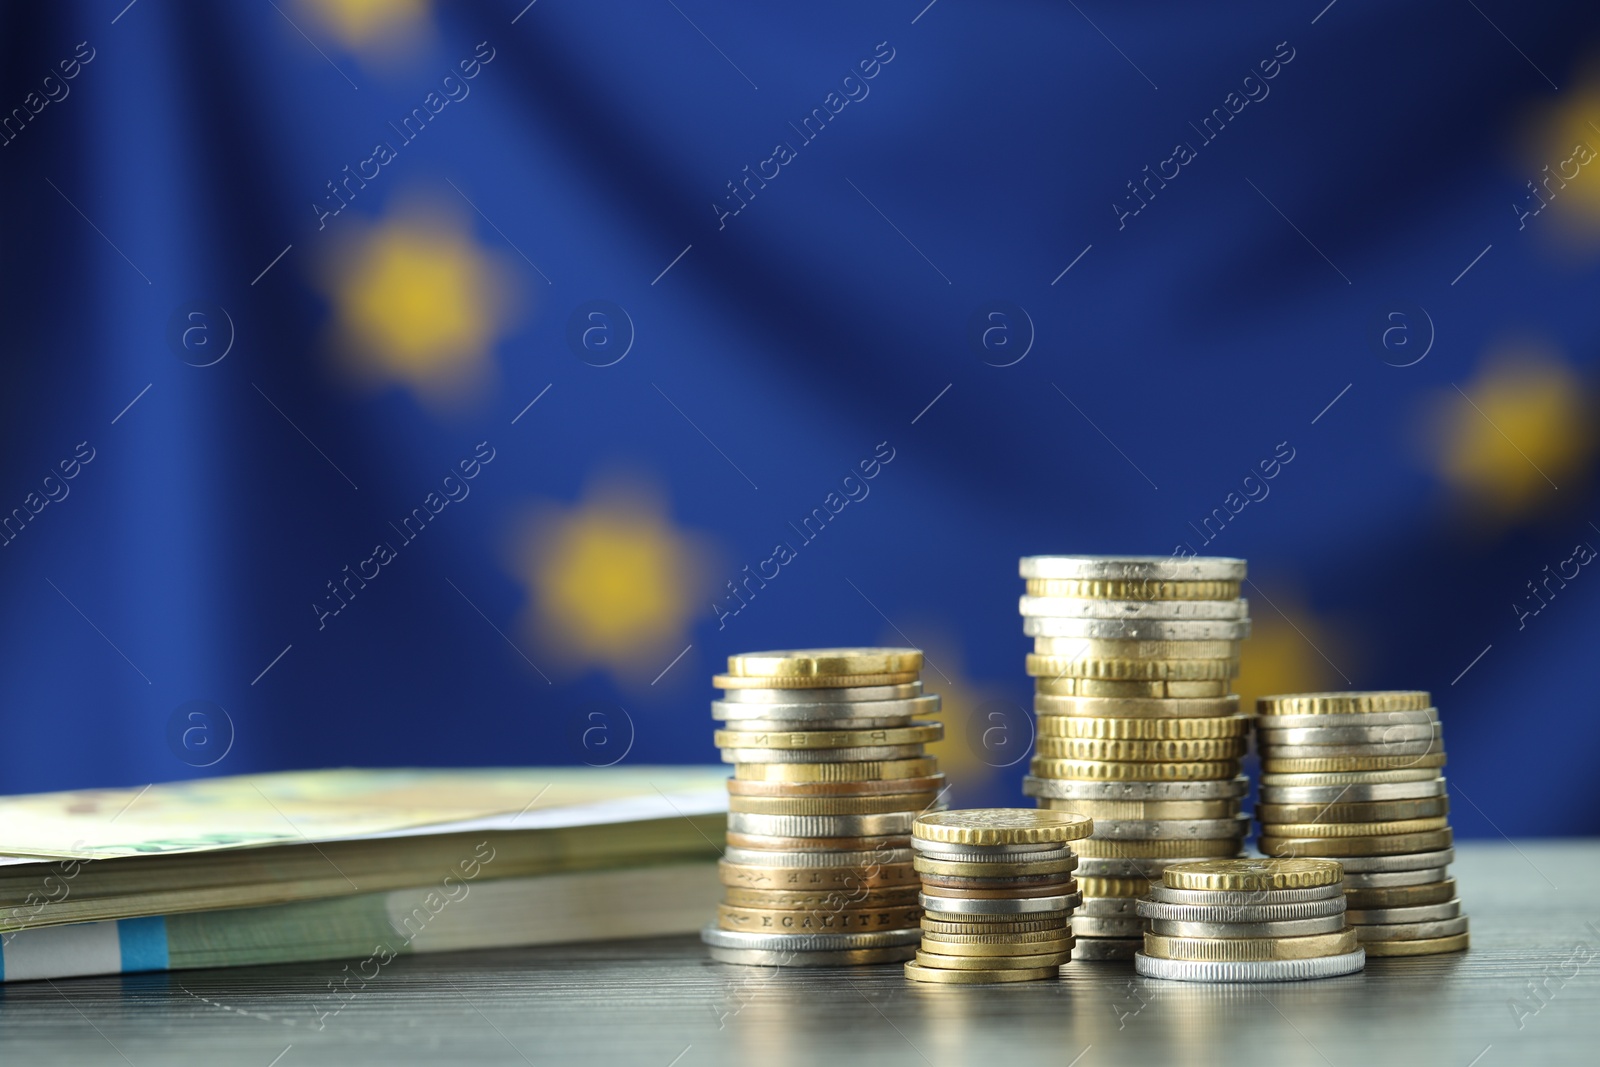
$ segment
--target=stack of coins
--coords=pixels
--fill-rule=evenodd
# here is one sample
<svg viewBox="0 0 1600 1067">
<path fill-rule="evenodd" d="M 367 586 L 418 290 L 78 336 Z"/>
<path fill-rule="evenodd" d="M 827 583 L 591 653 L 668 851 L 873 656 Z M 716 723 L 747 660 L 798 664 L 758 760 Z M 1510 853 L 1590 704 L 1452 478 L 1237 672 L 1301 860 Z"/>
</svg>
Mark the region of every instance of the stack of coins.
<svg viewBox="0 0 1600 1067">
<path fill-rule="evenodd" d="M 1422 955 L 1463 950 L 1469 946 L 1468 922 L 1446 868 L 1453 858 L 1441 725 L 1429 694 L 1423 690 L 1282 695 L 1259 699 L 1258 741 L 1263 769 L 1260 807 L 1261 849 L 1268 854 L 1334 858 L 1344 866 L 1349 920 L 1370 956 Z"/>
<path fill-rule="evenodd" d="M 1297 859 L 1246 859 L 1185 863 L 1167 867 L 1161 885 L 1137 905 L 1148 924 L 1143 950 L 1134 957 L 1137 973 L 1150 977 L 1203 982 L 1245 982 L 1290 981 L 1349 974 L 1363 969 L 1365 957 L 1354 930 L 1346 926 L 1341 869 L 1337 861 Z"/>
<path fill-rule="evenodd" d="M 1022 558 L 1024 632 L 1036 640 L 1026 668 L 1036 679 L 1037 744 L 1024 791 L 1046 809 L 1080 813 L 1094 818 L 1094 837 L 1077 845 L 1083 905 L 1074 921 L 1076 959 L 1132 959 L 1144 929 L 1135 906 L 1169 862 L 1240 855 L 1249 820 L 1240 809 L 1249 784 L 1240 774 L 1249 724 L 1230 689 L 1238 670 L 1241 642 L 1249 633 L 1248 605 L 1238 594 L 1247 569 L 1244 560 L 1224 558 L 1051 556 Z"/>
<path fill-rule="evenodd" d="M 948 984 L 982 984 L 1058 978 L 1060 965 L 1072 959 L 1071 917 L 1079 900 L 1073 875 L 1077 861 L 1068 843 L 1088 837 L 1095 824 L 1085 816 L 1026 809 L 970 809 L 919 816 L 913 830 L 914 865 L 921 878 L 922 940 L 914 962 L 906 963 L 905 975 L 915 981 Z"/>
<path fill-rule="evenodd" d="M 843 648 L 763 652 L 731 656 L 727 673 L 712 682 L 725 692 L 712 705 L 723 760 L 736 765 L 729 787 L 728 847 L 720 866 L 723 894 L 716 923 L 702 931 L 714 959 L 731 963 L 813 966 L 896 962 L 912 958 L 919 936 L 918 882 L 910 850 L 912 824 L 919 814 L 940 808 L 945 781 L 923 746 L 942 737 L 942 723 L 915 718 L 940 711 L 940 697 L 922 692 L 920 650 L 896 648 Z"/>
</svg>

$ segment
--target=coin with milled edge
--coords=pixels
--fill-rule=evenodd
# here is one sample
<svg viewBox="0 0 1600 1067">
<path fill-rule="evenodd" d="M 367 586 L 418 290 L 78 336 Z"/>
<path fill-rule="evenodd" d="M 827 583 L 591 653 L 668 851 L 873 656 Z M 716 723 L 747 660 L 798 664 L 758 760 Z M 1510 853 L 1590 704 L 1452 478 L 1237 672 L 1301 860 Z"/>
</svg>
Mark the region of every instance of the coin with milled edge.
<svg viewBox="0 0 1600 1067">
<path fill-rule="evenodd" d="M 802 719 L 743 718 L 723 721 L 722 729 L 742 735 L 747 734 L 799 731 L 873 731 L 909 728 L 916 724 L 908 717 L 899 716 L 880 718 L 841 718 L 824 720 Z M 733 741 L 731 747 L 738 747 L 738 741 Z"/>
<path fill-rule="evenodd" d="M 722 929 L 772 933 L 860 932 L 916 926 L 923 909 L 916 905 L 799 910 L 765 909 L 717 903 L 718 924 Z"/>
<path fill-rule="evenodd" d="M 1138 898 L 1129 896 L 1114 896 L 1098 897 L 1086 895 L 1083 904 L 1075 910 L 1074 915 L 1096 918 L 1135 919 L 1139 917 L 1137 909 Z"/>
<path fill-rule="evenodd" d="M 1192 612 L 1180 617 L 1122 617 L 1088 616 L 1075 612 L 1069 615 L 1030 615 L 1025 609 L 1024 634 L 1043 640 L 1079 639 L 1163 641 L 1213 641 L 1236 642 L 1248 637 L 1251 631 L 1250 620 L 1241 616 L 1228 616 L 1226 612 Z M 1061 603 L 1055 600 L 1050 607 Z"/>
<path fill-rule="evenodd" d="M 1044 555 L 1024 557 L 1019 562 L 1019 575 L 1026 579 L 1048 579 L 1138 581 L 1241 581 L 1246 577 L 1247 563 L 1243 559 L 1223 557 Z"/>
<path fill-rule="evenodd" d="M 917 672 L 890 673 L 817 677 L 754 677 L 725 674 L 714 675 L 712 683 L 714 687 L 727 690 L 747 689 L 794 690 L 896 686 L 918 681 Z"/>
<path fill-rule="evenodd" d="M 1097 937 L 1130 938 L 1142 935 L 1145 921 L 1136 916 L 1118 917 L 1101 917 L 1079 913 L 1073 916 L 1073 932 L 1076 937 Z"/>
<path fill-rule="evenodd" d="M 1456 900 L 1456 884 L 1454 880 L 1442 878 L 1438 881 L 1417 884 L 1345 890 L 1346 905 L 1354 916 L 1358 911 L 1365 917 L 1351 921 L 1373 922 L 1396 921 L 1368 918 L 1375 911 L 1441 904 Z"/>
<path fill-rule="evenodd" d="M 1352 952 L 1358 947 L 1357 931 L 1351 927 L 1335 933 L 1290 937 L 1231 938 L 1209 937 L 1175 937 L 1146 932 L 1144 936 L 1144 953 L 1149 956 L 1167 959 L 1222 961 L 1247 961 L 1299 959 L 1337 955 Z"/>
<path fill-rule="evenodd" d="M 1033 954 L 1071 954 L 1074 942 L 1071 936 L 1029 941 L 959 942 L 929 938 L 925 933 L 921 947 L 924 952 L 944 957 L 960 957 L 978 960 L 990 960 L 989 966 L 1017 966 L 1010 957 Z"/>
<path fill-rule="evenodd" d="M 1444 882 L 1447 878 L 1447 867 L 1402 871 L 1353 872 L 1346 870 L 1345 885 L 1348 891 L 1376 891 L 1382 889 L 1419 887 Z M 1353 858 L 1347 857 L 1340 862 L 1345 862 Z"/>
<path fill-rule="evenodd" d="M 834 951 L 916 946 L 922 934 L 915 927 L 891 930 L 851 933 L 770 933 L 727 930 L 711 924 L 701 930 L 702 941 L 720 948 L 765 951 Z"/>
<path fill-rule="evenodd" d="M 1437 721 L 1423 723 L 1352 727 L 1322 727 L 1280 728 L 1258 727 L 1257 738 L 1264 746 L 1308 746 L 1390 744 L 1433 741 L 1442 738 L 1442 724 Z"/>
<path fill-rule="evenodd" d="M 1434 751 L 1429 753 L 1406 755 L 1360 755 L 1307 758 L 1280 758 L 1273 755 L 1262 759 L 1263 775 L 1306 774 L 1340 774 L 1367 771 L 1410 770 L 1443 767 L 1448 759 L 1443 752 Z"/>
<path fill-rule="evenodd" d="M 1344 762 L 1365 760 L 1375 757 L 1415 757 L 1443 753 L 1443 737 L 1409 741 L 1368 742 L 1344 744 L 1292 745 L 1278 744 L 1257 735 L 1258 746 L 1267 757 L 1274 761 L 1302 763 L 1312 760 L 1327 762 Z M 1401 766 L 1422 765 L 1412 761 Z M 1347 768 L 1334 767 L 1335 771 Z M 1352 769 L 1374 769 L 1364 767 Z"/>
<path fill-rule="evenodd" d="M 1261 776 L 1263 791 L 1269 787 L 1288 787 L 1293 788 L 1335 786 L 1364 786 L 1432 781 L 1440 776 L 1437 768 L 1425 767 L 1345 772 L 1287 773 L 1268 772 Z"/>
<path fill-rule="evenodd" d="M 1160 761 L 1167 762 L 1228 760 L 1242 757 L 1248 747 L 1244 737 L 1140 740 L 1058 737 L 1041 735 L 1036 739 L 1035 750 L 1038 757 L 1104 761 Z"/>
<path fill-rule="evenodd" d="M 1383 924 L 1358 925 L 1351 927 L 1363 943 L 1376 941 L 1420 940 L 1457 936 L 1468 932 L 1468 919 L 1465 915 L 1436 921 Z"/>
<path fill-rule="evenodd" d="M 735 722 L 770 720 L 814 722 L 825 724 L 816 728 L 833 728 L 832 723 L 839 719 L 903 718 L 936 713 L 942 708 L 942 699 L 937 693 L 904 699 L 863 702 L 829 702 L 753 703 L 716 700 L 711 703 L 713 720 Z"/>
<path fill-rule="evenodd" d="M 730 704 L 756 704 L 761 703 L 784 704 L 820 704 L 851 703 L 911 699 L 923 696 L 922 682 L 918 681 L 881 686 L 859 687 L 818 688 L 799 693 L 788 690 L 749 688 L 727 690 L 720 696 L 719 703 Z"/>
<path fill-rule="evenodd" d="M 1065 842 L 1034 842 L 1018 844 L 971 846 L 932 841 L 918 837 L 912 843 L 918 854 L 932 859 L 951 862 L 988 863 L 1022 863 L 1045 862 L 1071 859 L 1072 855 Z"/>
<path fill-rule="evenodd" d="M 767 797 L 729 796 L 729 812 L 778 815 L 862 815 L 925 810 L 938 799 L 938 792 L 909 794 L 886 794 L 864 797 Z"/>
<path fill-rule="evenodd" d="M 938 772 L 937 760 L 929 757 L 861 762 L 788 764 L 748 764 L 735 768 L 735 777 L 739 779 L 769 781 L 820 782 L 844 782 L 924 777 Z"/>
<path fill-rule="evenodd" d="M 721 748 L 720 757 L 723 762 L 748 765 L 761 764 L 827 764 L 893 761 L 923 757 L 926 753 L 921 743 L 910 744 L 817 749 Z"/>
<path fill-rule="evenodd" d="M 1230 860 L 1212 860 L 1174 865 L 1163 871 L 1163 884 L 1171 889 L 1248 891 L 1296 889 L 1339 884 L 1342 878 L 1342 869 L 1339 863 L 1322 859 L 1234 859 Z"/>
<path fill-rule="evenodd" d="M 1448 815 L 1449 797 L 1442 796 L 1395 801 L 1322 804 L 1295 804 L 1261 803 L 1256 806 L 1255 815 L 1261 822 L 1277 824 L 1302 823 L 1389 822 L 1404 820 L 1431 818 Z"/>
<path fill-rule="evenodd" d="M 1312 919 L 1341 918 L 1346 913 L 1346 901 L 1339 897 L 1290 903 L 1265 904 L 1255 902 L 1255 893 L 1230 893 L 1239 903 L 1201 905 L 1173 903 L 1152 899 L 1138 900 L 1136 912 L 1139 916 L 1155 920 L 1189 923 L 1271 923 Z M 1268 936 L 1240 932 L 1224 934 L 1218 936 Z"/>
<path fill-rule="evenodd" d="M 1171 698 L 1105 697 L 1058 695 L 1036 692 L 1033 699 L 1035 713 L 1041 717 L 1057 717 L 1119 719 L 1187 719 L 1233 717 L 1239 715 L 1239 697 L 1235 694 L 1214 697 L 1179 699 Z"/>
<path fill-rule="evenodd" d="M 1370 712 L 1421 710 L 1432 706 L 1430 694 L 1425 691 L 1367 691 L 1363 692 L 1329 692 L 1279 695 L 1260 697 L 1257 702 L 1257 713 L 1263 717 L 1285 714 L 1289 715 L 1356 714 Z"/>
<path fill-rule="evenodd" d="M 1340 857 L 1338 861 L 1346 874 L 1421 870 L 1446 867 L 1455 861 L 1454 848 L 1445 848 L 1440 850 L 1387 855 L 1356 856 Z"/>
<path fill-rule="evenodd" d="M 868 815 L 765 815 L 742 812 L 730 812 L 727 820 L 728 830 L 735 833 L 784 837 L 876 836 L 909 833 L 918 815 L 916 811 L 897 811 Z"/>
<path fill-rule="evenodd" d="M 948 914 L 971 914 L 987 916 L 1016 915 L 1029 917 L 1042 913 L 1053 913 L 1070 911 L 1078 902 L 1076 895 L 1002 900 L 968 899 L 933 897 L 923 894 L 919 901 L 930 915 L 937 916 Z"/>
<path fill-rule="evenodd" d="M 1231 819 L 1239 816 L 1240 801 L 1232 799 L 1205 801 L 1170 801 L 1166 802 L 1061 800 L 1041 796 L 1037 801 L 1042 809 L 1071 812 L 1088 816 L 1096 820 L 1097 834 L 1103 829 L 1106 820 L 1128 821 L 1193 820 Z"/>
<path fill-rule="evenodd" d="M 1095 962 L 1132 960 L 1142 947 L 1142 938 L 1084 938 L 1076 938 L 1072 956 L 1073 961 Z"/>
<path fill-rule="evenodd" d="M 1171 601 L 1231 601 L 1239 597 L 1239 580 L 1169 581 L 1154 579 L 1099 579 L 1025 578 L 1025 589 L 1030 596 L 1129 604 L 1134 606 Z"/>
<path fill-rule="evenodd" d="M 958 877 L 968 879 L 1009 878 L 1068 875 L 1076 869 L 1078 859 L 1070 853 L 1062 858 L 1026 863 L 979 862 L 959 860 L 946 860 L 920 854 L 915 857 L 913 865 L 917 871 L 933 876 Z"/>
<path fill-rule="evenodd" d="M 1263 834 L 1274 837 L 1297 838 L 1332 837 L 1372 837 L 1407 834 L 1444 829 L 1449 824 L 1446 816 L 1384 822 L 1348 823 L 1329 820 L 1304 823 L 1283 823 L 1262 821 Z"/>
<path fill-rule="evenodd" d="M 1017 808 L 986 808 L 932 813 L 918 818 L 913 833 L 918 839 L 964 845 L 998 845 L 1037 842 L 1068 842 L 1088 837 L 1093 831 L 1093 820 L 1072 814 Z"/>
<path fill-rule="evenodd" d="M 1374 957 L 1392 957 L 1426 955 L 1463 951 L 1469 947 L 1469 933 L 1462 933 L 1454 936 L 1408 940 L 1366 942 L 1364 946 L 1368 954 Z"/>
<path fill-rule="evenodd" d="M 1241 652 L 1241 642 L 1234 640 L 1185 640 L 1177 641 L 1140 639 L 1042 636 L 1035 638 L 1035 653 L 1041 656 L 1080 660 L 1094 660 L 1118 662 L 1204 660 L 1236 660 Z"/>
<path fill-rule="evenodd" d="M 763 781 L 734 778 L 726 781 L 729 796 L 789 798 L 818 797 L 862 797 L 892 794 L 941 792 L 948 782 L 942 773 L 923 777 L 904 779 L 882 779 L 857 782 L 797 782 Z"/>
<path fill-rule="evenodd" d="M 1150 893 L 1154 884 L 1149 878 L 1136 878 L 1078 877 L 1080 891 L 1087 900 L 1091 898 L 1118 898 L 1135 899 Z"/>
<path fill-rule="evenodd" d="M 1091 760 L 1076 760 L 1036 757 L 1030 763 L 1030 772 L 1036 777 L 1094 781 L 1183 781 L 1232 779 L 1240 773 L 1239 759 L 1197 762 L 1118 762 Z"/>
<path fill-rule="evenodd" d="M 909 834 L 865 837 L 843 837 L 831 836 L 804 838 L 759 835 L 729 831 L 725 837 L 729 854 L 734 849 L 753 851 L 786 851 L 796 853 L 832 853 L 840 851 L 905 850 L 909 852 L 911 839 Z"/>
<path fill-rule="evenodd" d="M 1249 780 L 1241 776 L 1218 779 L 1163 782 L 1145 781 L 1135 782 L 1119 781 L 1072 780 L 1029 775 L 1023 779 L 1023 793 L 1030 796 L 1068 800 L 1089 800 L 1184 801 L 1241 798 L 1248 793 Z"/>
<path fill-rule="evenodd" d="M 1127 878 L 1143 878 L 1155 882 L 1159 882 L 1166 867 L 1193 862 L 1194 858 L 1171 857 L 1167 858 L 1137 857 L 1081 857 L 1077 874 L 1082 877 Z M 1241 841 L 1241 851 L 1231 858 L 1244 858 Z"/>
<path fill-rule="evenodd" d="M 1160 681 L 1167 683 L 1182 681 L 1210 681 L 1232 679 L 1238 675 L 1239 663 L 1237 657 L 1229 658 L 1178 660 L 1121 660 L 1097 659 L 1030 653 L 1025 660 L 1025 673 L 1042 680 L 1076 679 L 1082 681 Z"/>
<path fill-rule="evenodd" d="M 728 658 L 728 673 L 748 677 L 805 677 L 824 678 L 921 672 L 924 658 L 920 650 L 908 648 L 832 648 L 828 649 L 780 650 L 733 655 Z"/>
<path fill-rule="evenodd" d="M 936 721 L 916 722 L 906 727 L 865 730 L 793 730 L 777 731 L 725 729 L 714 730 L 713 743 L 722 748 L 825 749 L 841 749 L 926 743 L 941 739 L 944 735 L 944 724 Z"/>
<path fill-rule="evenodd" d="M 882 868 L 900 866 L 910 870 L 914 854 L 908 845 L 902 848 L 819 851 L 780 853 L 763 850 L 754 850 L 732 845 L 724 851 L 723 862 L 736 865 L 767 867 L 791 867 L 811 869 L 846 869 L 867 872 Z"/>
<path fill-rule="evenodd" d="M 1447 780 L 1441 776 L 1431 776 L 1421 780 L 1368 784 L 1340 784 L 1299 787 L 1262 784 L 1260 797 L 1262 805 L 1277 804 L 1359 803 L 1406 800 L 1442 797 L 1447 795 Z"/>
<path fill-rule="evenodd" d="M 1148 919 L 1147 932 L 1166 937 L 1208 939 L 1253 939 L 1298 938 L 1307 936 L 1336 934 L 1343 930 L 1345 921 L 1343 913 L 1307 919 L 1250 923 L 1229 921 L 1223 922 L 1202 922 Z"/>
<path fill-rule="evenodd" d="M 1218 839 L 1131 840 L 1093 838 L 1076 844 L 1075 851 L 1082 857 L 1121 858 L 1160 858 L 1190 860 L 1201 859 L 1220 859 L 1234 856 L 1241 848 L 1242 830 L 1234 836 Z"/>
<path fill-rule="evenodd" d="M 1038 736 L 1083 739 L 1142 741 L 1157 741 L 1211 739 L 1242 739 L 1249 730 L 1251 722 L 1250 717 L 1241 715 L 1195 718 L 1123 718 L 1040 715 L 1037 724 Z"/>
<path fill-rule="evenodd" d="M 724 885 L 722 902 L 733 906 L 775 910 L 824 910 L 853 907 L 869 907 L 916 906 L 918 887 L 913 885 L 883 888 L 795 890 L 731 886 Z"/>
<path fill-rule="evenodd" d="M 1443 848 L 1451 844 L 1454 836 L 1449 828 L 1425 832 L 1363 837 L 1325 838 L 1261 836 L 1258 841 L 1258 849 L 1271 856 L 1300 856 L 1341 858 L 1345 856 L 1361 856 L 1377 854 L 1413 853 Z"/>
<path fill-rule="evenodd" d="M 1354 925 L 1381 925 L 1423 923 L 1453 919 L 1461 916 L 1461 904 L 1459 899 L 1452 898 L 1446 901 L 1430 904 L 1364 909 L 1353 909 L 1348 912 L 1350 922 Z"/>
<path fill-rule="evenodd" d="M 1242 899 L 1250 906 L 1296 906 L 1309 903 L 1342 903 L 1343 891 L 1341 883 L 1333 882 L 1325 885 L 1273 890 L 1252 889 L 1248 890 L 1199 890 L 1174 888 L 1159 884 L 1153 887 L 1150 894 L 1153 901 L 1170 905 L 1239 907 Z"/>
<path fill-rule="evenodd" d="M 1232 682 L 1227 678 L 1207 680 L 1130 680 L 1065 677 L 1035 677 L 1036 693 L 1044 695 L 1113 698 L 1216 698 L 1226 696 Z"/>
<path fill-rule="evenodd" d="M 914 959 L 923 966 L 948 970 L 975 971 L 983 970 L 1039 968 L 1057 966 L 1070 961 L 1071 946 L 1049 953 L 1031 953 L 1024 955 L 992 956 L 972 956 L 943 954 L 930 951 L 925 942 Z"/>
<path fill-rule="evenodd" d="M 719 864 L 719 880 L 724 886 L 773 891 L 854 892 L 859 890 L 898 887 L 908 889 L 917 888 L 920 880 L 909 865 L 876 867 L 869 871 L 861 868 L 813 868 L 777 867 L 731 864 L 721 860 Z"/>
<path fill-rule="evenodd" d="M 920 891 L 927 896 L 944 899 L 987 900 L 1045 897 L 1078 893 L 1075 880 L 1058 878 L 1034 884 L 974 885 L 975 880 L 966 879 L 941 881 L 924 874 Z M 964 884 L 951 884 L 958 881 Z"/>
<path fill-rule="evenodd" d="M 1305 715 L 1277 714 L 1258 719 L 1258 729 L 1268 732 L 1297 729 L 1338 729 L 1354 727 L 1368 729 L 1392 726 L 1431 725 L 1440 721 L 1437 708 L 1429 707 L 1415 710 L 1336 714 Z"/>
<path fill-rule="evenodd" d="M 1160 959 L 1139 951 L 1134 957 L 1136 972 L 1142 976 L 1172 980 L 1213 983 L 1294 981 L 1325 978 L 1356 973 L 1363 969 L 1367 953 L 1359 949 L 1345 954 L 1302 959 L 1254 961 L 1197 961 Z"/>
<path fill-rule="evenodd" d="M 914 962 L 906 962 L 905 967 L 905 977 L 913 981 L 940 984 L 994 984 L 1040 980 L 1058 977 L 1059 966 L 1030 968 L 987 970 L 948 970 L 935 967 L 922 966 Z"/>
<path fill-rule="evenodd" d="M 1179 820 L 1175 819 L 1145 820 L 1123 819 L 1115 820 L 1095 819 L 1095 840 L 1186 840 L 1219 839 L 1227 837 L 1241 838 L 1247 835 L 1250 827 L 1249 816 L 1241 814 L 1230 818 L 1195 820 Z"/>
<path fill-rule="evenodd" d="M 1070 936 L 1070 917 L 1061 912 L 1045 916 L 1015 916 L 1001 922 L 952 921 L 925 914 L 920 924 L 924 936 L 959 939 L 972 937 L 1001 936 L 1037 936 L 1043 939 Z"/>
</svg>

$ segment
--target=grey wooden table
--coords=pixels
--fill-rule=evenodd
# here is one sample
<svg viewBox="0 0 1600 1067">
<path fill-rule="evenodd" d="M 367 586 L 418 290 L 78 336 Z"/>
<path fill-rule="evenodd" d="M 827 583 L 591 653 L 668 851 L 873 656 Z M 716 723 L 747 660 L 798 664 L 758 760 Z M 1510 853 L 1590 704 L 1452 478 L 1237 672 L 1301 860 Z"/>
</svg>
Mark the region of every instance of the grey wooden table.
<svg viewBox="0 0 1600 1067">
<path fill-rule="evenodd" d="M 0 986 L 0 1064 L 188 1065 L 539 1064 L 585 1062 L 685 1067 L 714 1063 L 801 1064 L 816 1067 L 847 1063 L 1020 1065 L 1255 1064 L 1367 1067 L 1389 1063 L 1459 1067 L 1600 1062 L 1600 841 L 1463 845 L 1455 872 L 1472 925 L 1473 947 L 1467 954 L 1409 960 L 1372 960 L 1362 976 L 1263 986 L 1204 986 L 1139 979 L 1126 964 L 1070 964 L 1061 981 L 988 988 L 930 988 L 906 983 L 895 966 L 841 971 L 780 973 L 712 964 L 692 938 L 401 959 L 358 995 L 341 1003 L 327 989 L 341 965 L 315 964 Z"/>
</svg>

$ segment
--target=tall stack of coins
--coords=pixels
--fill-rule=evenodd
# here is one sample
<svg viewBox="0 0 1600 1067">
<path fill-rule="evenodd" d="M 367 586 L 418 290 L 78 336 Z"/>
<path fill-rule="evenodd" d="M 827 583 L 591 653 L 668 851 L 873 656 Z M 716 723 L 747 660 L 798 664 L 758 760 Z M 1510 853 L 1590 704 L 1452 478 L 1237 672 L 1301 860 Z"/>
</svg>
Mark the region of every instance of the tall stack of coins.
<svg viewBox="0 0 1600 1067">
<path fill-rule="evenodd" d="M 944 778 L 923 746 L 942 737 L 942 723 L 915 718 L 940 711 L 940 697 L 922 692 L 922 652 L 904 648 L 841 648 L 763 652 L 731 656 L 727 673 L 712 680 L 724 693 L 711 705 L 723 761 L 736 764 L 729 786 L 728 847 L 719 866 L 724 891 L 716 922 L 702 932 L 715 960 L 732 963 L 814 966 L 895 962 L 912 958 L 919 936 L 918 880 L 911 861 L 911 826 L 920 813 L 940 809 Z"/>
<path fill-rule="evenodd" d="M 1268 854 L 1334 858 L 1344 866 L 1348 917 L 1369 956 L 1421 955 L 1457 951 L 1469 947 L 1468 922 L 1446 868 L 1453 858 L 1441 725 L 1429 694 L 1423 690 L 1282 695 L 1259 699 L 1258 742 L 1262 759 L 1261 849 Z"/>
<path fill-rule="evenodd" d="M 1227 558 L 1046 556 L 1022 558 L 1024 632 L 1036 641 L 1026 669 L 1036 680 L 1037 744 L 1024 791 L 1045 808 L 1091 815 L 1096 833 L 1077 847 L 1083 904 L 1074 921 L 1076 959 L 1130 959 L 1140 946 L 1143 927 L 1135 905 L 1170 862 L 1239 855 L 1249 819 L 1239 811 L 1249 783 L 1240 775 L 1249 724 L 1230 689 L 1238 670 L 1241 642 L 1249 633 L 1248 605 L 1239 595 L 1247 563 Z"/>
<path fill-rule="evenodd" d="M 1162 882 L 1137 908 L 1148 923 L 1143 950 L 1135 956 L 1135 969 L 1144 976 L 1200 982 L 1257 982 L 1302 980 L 1354 973 L 1364 968 L 1365 955 L 1354 931 L 1346 925 L 1340 864 L 1334 861 L 1297 859 L 1249 859 L 1185 863 L 1166 867 Z"/>
<path fill-rule="evenodd" d="M 1093 820 L 1077 815 L 1026 809 L 972 809 L 920 815 L 913 828 L 914 865 L 921 878 L 922 940 L 914 962 L 905 965 L 907 979 L 941 984 L 982 984 L 1058 978 L 1060 965 L 1072 959 L 1071 916 L 1078 899 L 1073 875 L 1077 860 L 1067 843 L 1085 838 L 1093 831 Z"/>
</svg>

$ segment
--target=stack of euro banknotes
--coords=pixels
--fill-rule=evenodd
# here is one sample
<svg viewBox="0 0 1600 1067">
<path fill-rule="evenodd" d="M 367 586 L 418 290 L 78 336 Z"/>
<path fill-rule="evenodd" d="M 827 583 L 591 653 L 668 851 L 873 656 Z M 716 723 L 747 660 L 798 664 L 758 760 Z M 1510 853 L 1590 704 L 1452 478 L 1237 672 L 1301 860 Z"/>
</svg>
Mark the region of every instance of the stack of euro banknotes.
<svg viewBox="0 0 1600 1067">
<path fill-rule="evenodd" d="M 684 933 L 696 931 L 718 886 L 716 862 L 726 817 L 725 772 L 712 768 L 584 768 L 498 770 L 338 770 L 228 777 L 116 790 L 92 790 L 0 798 L 0 981 L 361 957 L 379 968 L 405 954 Z"/>
</svg>

